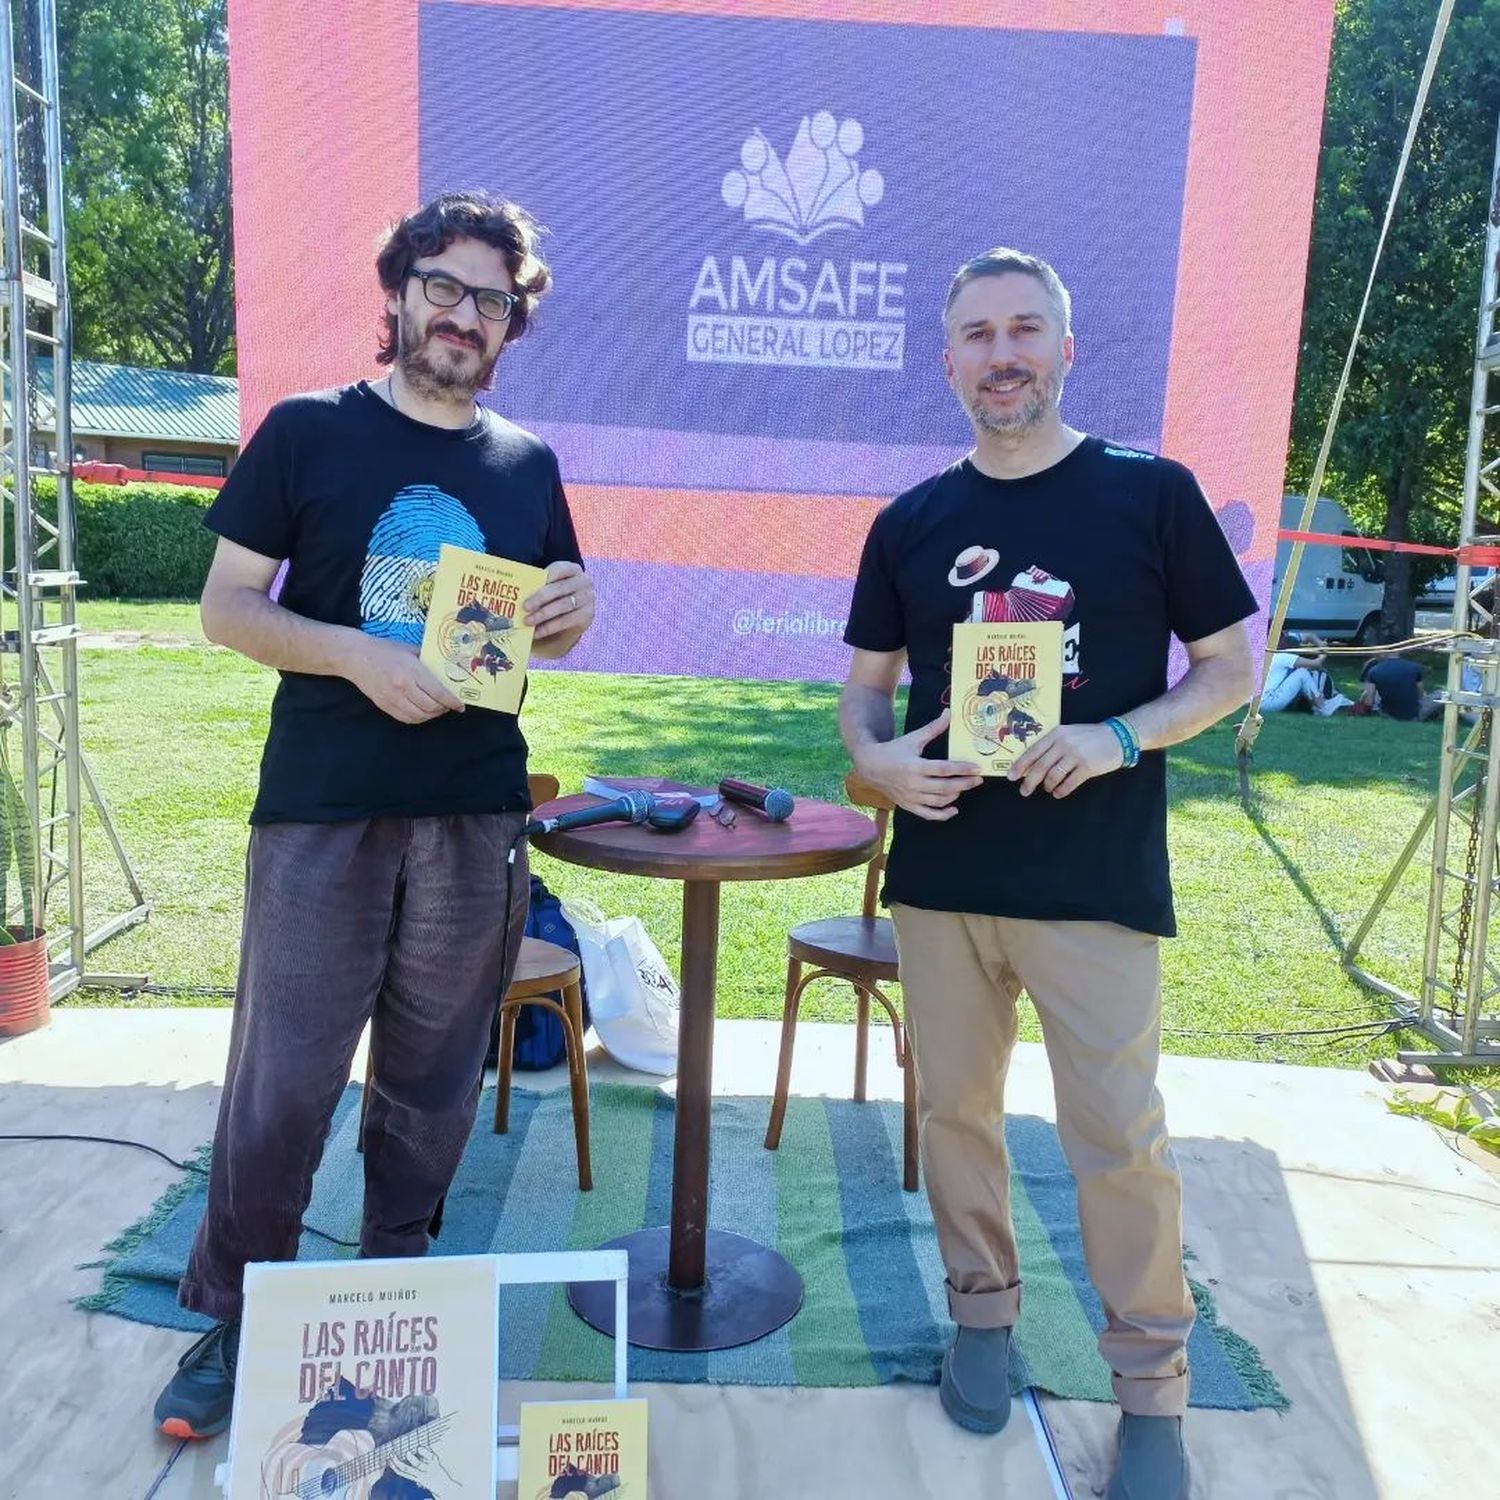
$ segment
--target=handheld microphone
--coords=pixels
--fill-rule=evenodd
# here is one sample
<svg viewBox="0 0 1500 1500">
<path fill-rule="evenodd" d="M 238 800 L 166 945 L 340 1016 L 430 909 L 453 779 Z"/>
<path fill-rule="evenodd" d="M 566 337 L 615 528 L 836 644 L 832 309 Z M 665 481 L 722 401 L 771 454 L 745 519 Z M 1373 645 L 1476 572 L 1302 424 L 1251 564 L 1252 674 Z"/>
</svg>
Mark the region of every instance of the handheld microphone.
<svg viewBox="0 0 1500 1500">
<path fill-rule="evenodd" d="M 655 800 L 650 794 L 632 790 L 610 801 L 543 819 L 528 821 L 521 832 L 522 837 L 575 829 L 607 822 L 619 822 L 638 824 L 648 821 L 655 807 Z"/>
<path fill-rule="evenodd" d="M 769 821 L 780 822 L 790 817 L 795 807 L 795 802 L 791 794 L 781 788 L 767 788 L 733 778 L 724 778 L 719 782 L 718 791 L 723 799 L 759 810 Z"/>
</svg>

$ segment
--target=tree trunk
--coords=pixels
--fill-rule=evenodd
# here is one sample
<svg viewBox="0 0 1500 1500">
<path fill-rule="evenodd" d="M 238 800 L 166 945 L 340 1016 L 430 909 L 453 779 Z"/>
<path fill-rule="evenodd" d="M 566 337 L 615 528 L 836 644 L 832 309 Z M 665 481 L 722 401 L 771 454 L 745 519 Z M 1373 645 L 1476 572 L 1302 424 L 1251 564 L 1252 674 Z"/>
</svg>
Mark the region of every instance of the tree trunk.
<svg viewBox="0 0 1500 1500">
<path fill-rule="evenodd" d="M 1409 638 L 1414 628 L 1414 598 L 1412 578 L 1412 555 L 1393 552 L 1385 554 L 1385 581 L 1380 624 L 1380 640 L 1388 642 Z M 1403 462 L 1388 489 L 1388 506 L 1384 537 L 1393 541 L 1409 540 L 1409 521 L 1415 497 L 1411 469 Z"/>
</svg>

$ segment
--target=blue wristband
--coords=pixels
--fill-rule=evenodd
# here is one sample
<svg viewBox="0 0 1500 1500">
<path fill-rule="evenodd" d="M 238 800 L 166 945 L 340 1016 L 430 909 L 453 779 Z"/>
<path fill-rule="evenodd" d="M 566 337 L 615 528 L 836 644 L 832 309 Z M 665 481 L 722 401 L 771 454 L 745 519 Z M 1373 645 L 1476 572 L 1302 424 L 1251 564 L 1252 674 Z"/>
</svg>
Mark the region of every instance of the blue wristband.
<svg viewBox="0 0 1500 1500">
<path fill-rule="evenodd" d="M 1131 726 L 1125 721 L 1117 717 L 1105 719 L 1104 724 L 1113 732 L 1122 750 L 1123 762 L 1122 768 L 1131 768 L 1138 764 L 1140 757 L 1140 744 Z"/>
</svg>

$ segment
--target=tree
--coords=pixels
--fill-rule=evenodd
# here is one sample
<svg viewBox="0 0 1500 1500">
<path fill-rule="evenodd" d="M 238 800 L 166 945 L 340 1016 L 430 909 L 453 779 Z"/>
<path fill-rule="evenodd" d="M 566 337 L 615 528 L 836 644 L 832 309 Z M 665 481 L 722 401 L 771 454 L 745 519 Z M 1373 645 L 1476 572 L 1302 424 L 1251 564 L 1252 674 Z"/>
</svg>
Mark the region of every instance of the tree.
<svg viewBox="0 0 1500 1500">
<path fill-rule="evenodd" d="M 78 356 L 208 372 L 232 372 L 234 365 L 233 285 L 228 152 L 226 0 L 59 0 L 59 45 L 74 343 Z"/>
<path fill-rule="evenodd" d="M 1391 538 L 1451 545 L 1456 541 L 1484 234 L 1500 104 L 1500 0 L 1459 0 L 1434 80 L 1381 266 L 1329 467 L 1326 491 L 1346 505 L 1362 529 Z M 1338 0 L 1314 219 L 1287 480 L 1290 489 L 1306 489 L 1371 263 L 1437 9 L 1436 0 Z M 1393 640 L 1410 634 L 1417 578 L 1410 555 L 1389 554 L 1381 635 Z"/>
</svg>

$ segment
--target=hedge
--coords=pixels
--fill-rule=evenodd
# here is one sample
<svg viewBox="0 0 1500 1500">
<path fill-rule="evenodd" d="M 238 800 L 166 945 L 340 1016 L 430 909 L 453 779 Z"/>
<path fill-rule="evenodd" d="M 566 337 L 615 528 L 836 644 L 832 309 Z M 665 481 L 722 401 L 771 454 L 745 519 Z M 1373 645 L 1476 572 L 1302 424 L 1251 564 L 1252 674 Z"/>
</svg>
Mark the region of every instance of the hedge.
<svg viewBox="0 0 1500 1500">
<path fill-rule="evenodd" d="M 85 597 L 195 598 L 200 594 L 215 547 L 215 537 L 203 524 L 203 514 L 216 495 L 213 491 L 171 484 L 142 482 L 116 486 L 75 482 L 73 490 L 77 521 L 78 569 L 85 582 Z M 43 514 L 55 521 L 55 480 L 44 478 L 36 480 L 38 507 Z M 4 567 L 13 567 L 13 539 L 7 526 Z M 49 556 L 45 565 L 56 566 Z"/>
</svg>

